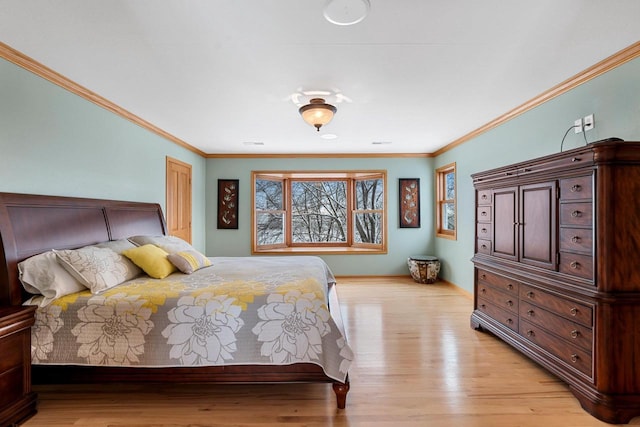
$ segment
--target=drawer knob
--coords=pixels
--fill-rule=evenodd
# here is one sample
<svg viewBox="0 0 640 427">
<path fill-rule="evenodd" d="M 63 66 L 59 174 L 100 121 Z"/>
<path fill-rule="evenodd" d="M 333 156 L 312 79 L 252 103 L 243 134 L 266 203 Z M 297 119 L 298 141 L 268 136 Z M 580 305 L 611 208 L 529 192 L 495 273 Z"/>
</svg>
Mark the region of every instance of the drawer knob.
<svg viewBox="0 0 640 427">
<path fill-rule="evenodd" d="M 533 330 L 527 330 L 526 334 L 528 337 L 532 337 L 536 335 L 535 334 Z"/>
<path fill-rule="evenodd" d="M 482 275 L 480 276 L 482 279 L 486 279 L 486 274 L 482 273 L 484 274 L 480 274 Z"/>
<path fill-rule="evenodd" d="M 571 192 L 579 192 L 583 189 L 582 188 L 581 186 L 576 184 L 571 187 Z"/>
<path fill-rule="evenodd" d="M 528 298 L 533 299 L 534 297 L 534 292 L 530 291 L 528 291 L 526 295 L 527 295 Z"/>
<path fill-rule="evenodd" d="M 487 195 L 485 194 L 484 194 L 480 197 L 484 200 L 488 199 L 487 198 Z"/>
<path fill-rule="evenodd" d="M 510 325 L 514 324 L 513 323 L 513 320 L 510 318 L 508 318 L 506 322 Z"/>
<path fill-rule="evenodd" d="M 482 244 L 481 247 L 483 249 L 487 249 L 487 245 L 486 244 Z"/>
<path fill-rule="evenodd" d="M 535 315 L 535 314 L 534 310 L 528 310 L 527 315 L 530 317 L 534 317 Z"/>
<path fill-rule="evenodd" d="M 576 162 L 581 161 L 581 158 L 577 157 L 573 157 L 571 160 L 572 162 Z"/>
<path fill-rule="evenodd" d="M 487 212 L 486 211 L 482 211 L 481 214 L 481 216 L 487 216 Z"/>
<path fill-rule="evenodd" d="M 486 228 L 482 228 L 481 231 L 482 233 L 486 233 L 487 231 L 487 229 Z"/>
<path fill-rule="evenodd" d="M 577 243 L 580 242 L 581 238 L 578 236 L 573 236 L 571 239 L 571 240 L 573 243 Z"/>
<path fill-rule="evenodd" d="M 580 334 L 581 333 L 577 330 L 572 330 L 570 334 L 571 338 L 576 339 Z"/>
<path fill-rule="evenodd" d="M 570 309 L 570 314 L 575 317 L 578 313 L 578 309 L 574 307 Z"/>
<path fill-rule="evenodd" d="M 507 306 L 512 307 L 514 304 L 512 300 L 507 300 L 506 303 Z"/>
<path fill-rule="evenodd" d="M 581 265 L 580 264 L 579 262 L 575 261 L 574 261 L 570 263 L 570 267 L 574 269 L 579 269 Z"/>
<path fill-rule="evenodd" d="M 481 304 L 480 306 L 482 309 L 486 309 L 486 305 L 485 304 Z"/>
<path fill-rule="evenodd" d="M 581 211 L 577 210 L 576 210 L 571 213 L 571 216 L 575 218 L 579 217 L 583 216 L 582 215 Z"/>
<path fill-rule="evenodd" d="M 574 364 L 575 363 L 579 360 L 579 356 L 575 353 L 571 355 L 571 360 Z"/>
<path fill-rule="evenodd" d="M 486 293 L 486 288 L 481 288 L 481 293 L 484 293 L 482 294 Z"/>
<path fill-rule="evenodd" d="M 507 287 L 507 289 L 512 290 L 513 290 L 514 286 L 512 284 L 508 284 Z"/>
</svg>

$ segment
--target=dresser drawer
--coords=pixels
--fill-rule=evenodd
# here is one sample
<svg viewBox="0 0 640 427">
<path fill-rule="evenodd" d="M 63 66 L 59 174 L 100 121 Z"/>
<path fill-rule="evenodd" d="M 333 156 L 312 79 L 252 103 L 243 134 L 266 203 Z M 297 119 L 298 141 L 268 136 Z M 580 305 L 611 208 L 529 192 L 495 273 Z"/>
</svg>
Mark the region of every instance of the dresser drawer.
<svg viewBox="0 0 640 427">
<path fill-rule="evenodd" d="M 585 351 L 549 333 L 540 327 L 524 320 L 520 319 L 519 333 L 528 340 L 536 344 L 546 350 L 560 359 L 568 366 L 591 377 L 592 377 L 592 358 L 591 353 Z"/>
<path fill-rule="evenodd" d="M 492 199 L 491 194 L 491 190 L 481 190 L 477 192 L 477 204 L 480 205 L 486 205 L 491 204 Z"/>
<path fill-rule="evenodd" d="M 478 223 L 477 226 L 477 238 L 487 240 L 491 240 L 491 227 L 489 223 Z"/>
<path fill-rule="evenodd" d="M 560 228 L 560 250 L 577 251 L 592 253 L 593 249 L 593 233 L 591 229 L 571 228 Z"/>
<path fill-rule="evenodd" d="M 478 285 L 479 289 L 481 285 L 486 286 L 491 286 L 500 290 L 510 295 L 517 299 L 519 294 L 519 282 L 514 280 L 482 269 L 478 269 L 477 271 Z"/>
<path fill-rule="evenodd" d="M 593 335 L 592 329 L 570 321 L 564 318 L 538 307 L 525 301 L 521 301 L 519 305 L 521 318 L 532 323 L 542 327 L 571 343 L 580 347 L 587 352 L 591 353 L 593 345 L 592 339 Z"/>
<path fill-rule="evenodd" d="M 477 209 L 477 221 L 480 222 L 490 222 L 491 220 L 491 206 L 478 206 Z"/>
<path fill-rule="evenodd" d="M 592 178 L 590 174 L 589 176 L 585 176 L 560 180 L 560 196 L 561 200 L 592 199 L 593 195 L 592 186 Z"/>
<path fill-rule="evenodd" d="M 527 302 L 536 305 L 570 320 L 589 327 L 593 326 L 593 309 L 586 305 L 567 299 L 521 284 L 520 287 L 520 298 L 523 302 Z"/>
<path fill-rule="evenodd" d="M 592 210 L 592 203 L 588 202 L 582 203 L 569 203 L 561 204 L 560 209 L 560 225 L 568 225 L 590 227 L 592 226 L 592 219 L 593 215 Z"/>
<path fill-rule="evenodd" d="M 502 292 L 494 287 L 489 285 L 479 283 L 477 288 L 478 298 L 482 298 L 491 302 L 498 307 L 509 311 L 517 315 L 518 311 L 518 298 L 514 295 Z"/>
<path fill-rule="evenodd" d="M 24 366 L 18 366 L 0 373 L 0 390 L 3 390 L 0 394 L 0 411 L 5 406 L 14 402 L 21 398 L 25 392 L 24 387 Z"/>
<path fill-rule="evenodd" d="M 477 309 L 509 328 L 516 332 L 519 330 L 518 325 L 518 317 L 516 313 L 510 312 L 499 307 L 490 301 L 484 298 L 479 297 Z"/>
<path fill-rule="evenodd" d="M 588 279 L 593 279 L 593 259 L 591 255 L 584 255 L 572 253 L 560 252 L 560 258 L 559 271 L 568 274 Z"/>
<path fill-rule="evenodd" d="M 24 347 L 24 332 L 17 332 L 0 338 L 0 373 L 4 372 L 15 367 L 23 364 L 24 356 L 22 350 Z"/>
<path fill-rule="evenodd" d="M 478 239 L 477 242 L 477 252 L 480 253 L 490 255 L 491 253 L 491 241 L 489 240 Z"/>
</svg>

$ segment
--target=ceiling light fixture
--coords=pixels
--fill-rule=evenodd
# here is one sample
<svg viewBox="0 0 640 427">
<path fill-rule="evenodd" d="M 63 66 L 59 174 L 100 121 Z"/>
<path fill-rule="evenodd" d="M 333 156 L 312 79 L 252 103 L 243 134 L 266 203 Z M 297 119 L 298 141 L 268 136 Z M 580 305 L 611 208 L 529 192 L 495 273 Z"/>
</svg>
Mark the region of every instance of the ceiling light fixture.
<svg viewBox="0 0 640 427">
<path fill-rule="evenodd" d="M 369 12 L 370 8 L 370 4 L 369 0 L 328 0 L 325 6 L 323 13 L 326 20 L 336 25 L 343 26 L 353 25 L 358 23 L 365 19 Z"/>
<path fill-rule="evenodd" d="M 299 112 L 302 116 L 303 120 L 316 128 L 318 132 L 322 126 L 330 122 L 337 110 L 333 105 L 326 104 L 324 98 L 313 98 L 308 102 L 310 103 L 299 108 Z"/>
</svg>

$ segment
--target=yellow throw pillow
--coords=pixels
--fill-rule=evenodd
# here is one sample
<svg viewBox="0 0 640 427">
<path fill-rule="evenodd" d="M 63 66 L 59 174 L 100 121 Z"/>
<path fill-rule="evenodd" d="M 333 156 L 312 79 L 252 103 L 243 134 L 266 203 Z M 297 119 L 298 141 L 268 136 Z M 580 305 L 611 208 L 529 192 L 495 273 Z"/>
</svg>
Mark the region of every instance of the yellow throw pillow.
<svg viewBox="0 0 640 427">
<path fill-rule="evenodd" d="M 150 277 L 160 279 L 164 278 L 172 273 L 176 271 L 176 267 L 167 259 L 168 253 L 162 249 L 152 244 L 148 244 L 126 250 L 121 253 L 131 260 L 135 264 L 147 273 Z"/>
</svg>

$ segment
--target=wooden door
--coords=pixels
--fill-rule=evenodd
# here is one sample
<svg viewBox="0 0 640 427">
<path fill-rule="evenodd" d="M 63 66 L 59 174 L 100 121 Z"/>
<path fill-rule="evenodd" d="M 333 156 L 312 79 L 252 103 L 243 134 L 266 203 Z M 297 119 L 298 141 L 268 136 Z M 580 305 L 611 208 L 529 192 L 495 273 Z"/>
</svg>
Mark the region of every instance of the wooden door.
<svg viewBox="0 0 640 427">
<path fill-rule="evenodd" d="M 518 191 L 517 187 L 509 187 L 507 188 L 494 190 L 493 195 L 494 216 L 493 237 L 493 255 L 504 258 L 517 260 L 517 251 L 518 247 L 517 242 L 518 235 L 516 231 L 517 223 L 517 214 L 518 202 L 517 204 Z"/>
<path fill-rule="evenodd" d="M 554 270 L 556 265 L 556 181 L 542 183 L 521 186 L 519 194 L 520 202 L 519 230 L 520 254 L 520 262 Z"/>
<path fill-rule="evenodd" d="M 191 228 L 191 165 L 168 157 L 166 159 L 166 218 L 168 230 L 170 235 L 178 237 L 190 243 L 192 231 Z"/>
</svg>

